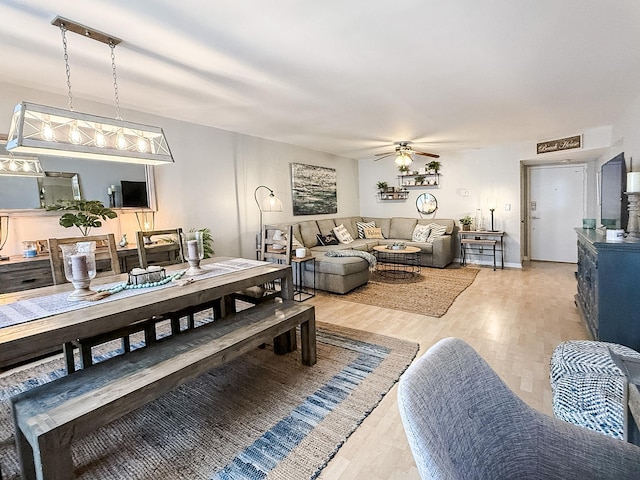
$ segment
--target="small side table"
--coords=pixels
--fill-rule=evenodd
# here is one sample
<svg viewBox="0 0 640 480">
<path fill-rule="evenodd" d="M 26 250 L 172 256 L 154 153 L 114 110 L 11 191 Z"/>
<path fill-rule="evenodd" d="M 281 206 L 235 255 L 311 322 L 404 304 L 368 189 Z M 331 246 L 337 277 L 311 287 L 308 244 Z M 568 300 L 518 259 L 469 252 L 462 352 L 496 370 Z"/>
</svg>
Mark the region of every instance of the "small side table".
<svg viewBox="0 0 640 480">
<path fill-rule="evenodd" d="M 294 283 L 293 300 L 300 302 L 313 298 L 316 294 L 316 272 L 315 257 L 311 255 L 302 258 L 298 257 L 292 256 L 291 261 L 294 272 Z M 312 286 L 306 286 L 305 284 L 304 273 L 306 269 L 306 264 L 310 262 L 311 263 L 313 274 L 313 279 Z"/>
</svg>

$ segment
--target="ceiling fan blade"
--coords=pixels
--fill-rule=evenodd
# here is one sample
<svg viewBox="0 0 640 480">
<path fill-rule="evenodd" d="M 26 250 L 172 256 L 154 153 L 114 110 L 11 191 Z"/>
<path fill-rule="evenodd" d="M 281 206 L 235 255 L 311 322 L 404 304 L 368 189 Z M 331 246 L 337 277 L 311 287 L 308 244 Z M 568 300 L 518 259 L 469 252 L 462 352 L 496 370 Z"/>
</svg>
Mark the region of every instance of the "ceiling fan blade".
<svg viewBox="0 0 640 480">
<path fill-rule="evenodd" d="M 386 153 L 380 153 L 373 155 L 376 156 L 384 156 L 391 155 L 396 152 L 388 152 Z"/>
<path fill-rule="evenodd" d="M 413 151 L 414 154 L 430 157 L 435 158 L 440 158 L 440 156 L 436 154 L 429 153 L 416 151 Z"/>
<path fill-rule="evenodd" d="M 393 153 L 379 154 L 375 156 L 377 156 L 380 158 L 377 158 L 373 161 L 377 161 L 382 159 L 396 154 L 394 151 Z"/>
</svg>

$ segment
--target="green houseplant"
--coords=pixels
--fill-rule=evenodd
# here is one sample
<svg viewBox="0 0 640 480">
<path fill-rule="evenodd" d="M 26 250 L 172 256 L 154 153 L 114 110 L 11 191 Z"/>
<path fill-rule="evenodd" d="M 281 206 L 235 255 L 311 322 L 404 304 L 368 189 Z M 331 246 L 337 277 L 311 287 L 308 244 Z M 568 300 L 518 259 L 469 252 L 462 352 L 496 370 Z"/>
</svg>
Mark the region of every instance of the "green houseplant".
<svg viewBox="0 0 640 480">
<path fill-rule="evenodd" d="M 426 167 L 428 170 L 432 170 L 437 174 L 439 171 L 441 167 L 441 162 L 437 161 L 438 160 L 433 160 L 426 165 Z"/>
<path fill-rule="evenodd" d="M 387 190 L 388 184 L 386 181 L 378 181 L 376 185 L 379 191 L 383 192 Z"/>
<path fill-rule="evenodd" d="M 472 222 L 472 218 L 471 217 L 467 215 L 460 219 L 459 220 L 461 224 L 463 227 L 463 231 L 468 231 L 470 230 L 470 226 Z"/>
<path fill-rule="evenodd" d="M 417 175 L 414 180 L 416 185 L 422 185 L 426 177 L 423 175 Z"/>
<path fill-rule="evenodd" d="M 91 228 L 98 228 L 102 226 L 102 220 L 113 219 L 117 217 L 116 212 L 104 206 L 101 201 L 93 200 L 62 200 L 55 204 L 46 206 L 46 211 L 63 211 L 67 212 L 60 217 L 59 224 L 66 228 L 74 226 L 78 228 L 83 236 L 88 236 Z"/>
</svg>

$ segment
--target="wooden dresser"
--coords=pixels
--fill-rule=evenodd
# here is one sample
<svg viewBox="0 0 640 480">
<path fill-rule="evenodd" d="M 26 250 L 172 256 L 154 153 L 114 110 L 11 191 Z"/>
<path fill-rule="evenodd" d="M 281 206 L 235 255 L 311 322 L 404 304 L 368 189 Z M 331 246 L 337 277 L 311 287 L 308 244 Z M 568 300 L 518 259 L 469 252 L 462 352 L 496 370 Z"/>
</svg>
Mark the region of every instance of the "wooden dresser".
<svg viewBox="0 0 640 480">
<path fill-rule="evenodd" d="M 577 234 L 578 260 L 576 304 L 593 338 L 597 340 L 620 343 L 640 352 L 640 241 L 607 242 L 604 236 L 595 230 L 576 229 Z"/>
<path fill-rule="evenodd" d="M 41 287 L 53 285 L 53 281 L 48 254 L 30 258 L 25 258 L 21 256 L 13 256 L 8 260 L 0 261 L 0 293 L 8 293 Z M 128 272 L 139 266 L 138 253 L 136 247 L 130 247 L 117 250 L 122 272 Z M 152 247 L 147 255 L 150 264 L 169 260 L 169 251 L 171 246 L 167 244 L 159 244 Z M 97 267 L 100 272 L 100 263 Z"/>
</svg>

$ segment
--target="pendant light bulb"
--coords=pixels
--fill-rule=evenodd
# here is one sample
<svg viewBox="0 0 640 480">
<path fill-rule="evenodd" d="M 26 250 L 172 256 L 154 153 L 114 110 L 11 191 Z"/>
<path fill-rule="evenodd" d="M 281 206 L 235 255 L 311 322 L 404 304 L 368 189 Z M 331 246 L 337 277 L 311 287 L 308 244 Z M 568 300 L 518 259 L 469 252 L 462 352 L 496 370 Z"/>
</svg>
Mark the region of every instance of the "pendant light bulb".
<svg viewBox="0 0 640 480">
<path fill-rule="evenodd" d="M 82 141 L 82 136 L 77 124 L 77 122 L 73 122 L 70 127 L 69 136 L 69 141 L 73 144 L 79 145 Z"/>
<path fill-rule="evenodd" d="M 124 133 L 122 129 L 120 129 L 117 134 L 116 141 L 116 147 L 121 150 L 125 150 L 127 146 L 125 137 Z"/>
<path fill-rule="evenodd" d="M 25 161 L 23 164 L 22 168 L 23 172 L 30 172 L 32 171 L 30 162 Z"/>
<path fill-rule="evenodd" d="M 55 135 L 54 130 L 50 121 L 47 117 L 43 122 L 42 129 L 42 133 L 41 135 L 44 140 L 49 141 L 55 141 Z"/>
<path fill-rule="evenodd" d="M 15 160 L 13 159 L 11 159 L 9 165 L 9 170 L 14 172 L 18 171 L 19 168 Z"/>
<path fill-rule="evenodd" d="M 144 136 L 140 135 L 138 138 L 137 143 L 137 150 L 142 153 L 143 153 L 147 151 L 147 142 Z"/>
<path fill-rule="evenodd" d="M 102 125 L 97 124 L 94 137 L 94 142 L 96 146 L 101 147 L 101 148 L 106 146 L 106 138 L 102 129 Z"/>
</svg>

